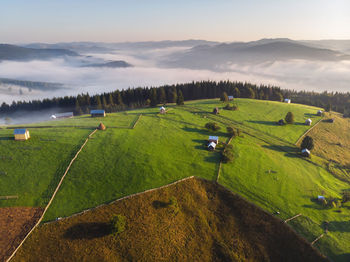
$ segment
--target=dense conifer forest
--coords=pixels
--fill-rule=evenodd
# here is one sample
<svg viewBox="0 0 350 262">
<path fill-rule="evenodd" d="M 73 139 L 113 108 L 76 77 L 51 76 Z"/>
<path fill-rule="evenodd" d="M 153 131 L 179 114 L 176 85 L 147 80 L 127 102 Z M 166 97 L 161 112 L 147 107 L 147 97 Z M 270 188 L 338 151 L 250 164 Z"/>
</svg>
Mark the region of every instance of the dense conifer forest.
<svg viewBox="0 0 350 262">
<path fill-rule="evenodd" d="M 67 96 L 56 98 L 28 101 L 15 101 L 11 104 L 3 103 L 0 108 L 0 114 L 8 114 L 22 110 L 31 111 L 55 108 L 59 108 L 60 111 L 74 111 L 76 115 L 88 113 L 90 109 L 104 109 L 108 112 L 113 112 L 136 108 L 140 108 L 148 106 L 155 106 L 158 104 L 175 103 L 180 104 L 187 100 L 195 100 L 202 99 L 219 98 L 224 92 L 237 98 L 247 98 L 264 100 L 281 101 L 285 98 L 291 99 L 293 103 L 297 103 L 321 107 L 325 108 L 326 111 L 332 110 L 342 113 L 347 116 L 350 114 L 350 93 L 326 92 L 321 93 L 304 91 L 285 90 L 275 86 L 258 85 L 240 82 L 222 81 L 218 82 L 212 81 L 203 81 L 172 85 L 166 85 L 158 87 L 129 88 L 124 90 L 111 92 L 90 96 L 88 93 L 75 96 Z"/>
</svg>

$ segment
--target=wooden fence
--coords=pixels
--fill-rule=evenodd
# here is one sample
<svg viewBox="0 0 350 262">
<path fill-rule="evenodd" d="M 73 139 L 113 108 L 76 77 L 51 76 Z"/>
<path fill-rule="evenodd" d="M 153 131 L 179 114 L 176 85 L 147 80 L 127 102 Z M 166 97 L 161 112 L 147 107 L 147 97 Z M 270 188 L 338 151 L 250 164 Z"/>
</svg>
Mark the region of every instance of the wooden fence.
<svg viewBox="0 0 350 262">
<path fill-rule="evenodd" d="M 5 261 L 9 262 L 14 256 L 19 249 L 23 244 L 25 241 L 41 222 L 45 215 L 45 214 L 50 206 L 59 189 L 62 184 L 65 177 L 70 169 L 72 165 L 76 159 L 91 137 L 97 130 L 96 128 L 92 133 L 90 133 L 88 137 L 70 162 L 66 170 L 61 178 L 61 179 L 54 192 L 45 208 L 41 216 L 37 222 L 33 227 L 27 234 L 8 259 Z"/>
</svg>

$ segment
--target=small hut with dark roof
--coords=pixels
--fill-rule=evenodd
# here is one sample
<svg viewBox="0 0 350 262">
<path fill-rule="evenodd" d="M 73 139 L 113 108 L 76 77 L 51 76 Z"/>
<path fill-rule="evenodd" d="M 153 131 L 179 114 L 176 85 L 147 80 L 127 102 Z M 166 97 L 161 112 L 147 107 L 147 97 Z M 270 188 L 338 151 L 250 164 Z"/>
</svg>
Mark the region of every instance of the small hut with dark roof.
<svg viewBox="0 0 350 262">
<path fill-rule="evenodd" d="M 91 113 L 91 117 L 104 117 L 106 116 L 105 111 L 106 110 L 102 110 L 103 109 L 99 110 L 91 110 L 90 113 Z"/>
</svg>

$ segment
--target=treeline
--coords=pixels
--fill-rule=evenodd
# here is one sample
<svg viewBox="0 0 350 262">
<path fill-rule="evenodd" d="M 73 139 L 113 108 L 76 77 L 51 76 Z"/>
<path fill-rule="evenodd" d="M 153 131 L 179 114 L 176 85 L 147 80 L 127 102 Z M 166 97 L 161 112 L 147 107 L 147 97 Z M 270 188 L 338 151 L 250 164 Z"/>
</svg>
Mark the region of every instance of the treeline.
<svg viewBox="0 0 350 262">
<path fill-rule="evenodd" d="M 90 109 L 104 109 L 108 112 L 114 112 L 128 109 L 139 108 L 161 104 L 172 103 L 183 104 L 183 101 L 190 100 L 218 98 L 225 92 L 237 98 L 247 98 L 267 100 L 281 101 L 285 98 L 290 98 L 293 102 L 324 107 L 329 107 L 333 104 L 333 110 L 344 113 L 349 109 L 349 101 L 350 97 L 349 93 L 344 94 L 340 93 L 327 93 L 299 92 L 288 90 L 281 90 L 279 87 L 253 84 L 240 82 L 222 81 L 218 82 L 212 81 L 202 81 L 182 84 L 170 85 L 166 85 L 159 87 L 129 88 L 129 89 L 100 94 L 91 96 L 87 93 L 76 96 L 68 96 L 57 98 L 29 101 L 31 102 L 20 101 L 9 104 L 3 103 L 0 108 L 0 114 L 7 114 L 21 110 L 32 111 L 57 108 L 62 112 L 67 111 L 73 111 L 77 114 L 89 113 Z"/>
</svg>

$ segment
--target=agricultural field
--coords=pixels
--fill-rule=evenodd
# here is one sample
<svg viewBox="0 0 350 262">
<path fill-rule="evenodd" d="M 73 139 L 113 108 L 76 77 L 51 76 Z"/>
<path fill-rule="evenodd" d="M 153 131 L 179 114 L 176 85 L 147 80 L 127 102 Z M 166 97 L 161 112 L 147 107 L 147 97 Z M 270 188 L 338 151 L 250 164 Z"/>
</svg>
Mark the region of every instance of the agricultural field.
<svg viewBox="0 0 350 262">
<path fill-rule="evenodd" d="M 325 221 L 329 232 L 314 245 L 335 261 L 349 261 L 350 232 L 348 222 L 350 211 L 350 204 L 345 204 L 340 208 L 325 208 L 315 201 L 318 195 L 323 195 L 328 198 L 341 198 L 343 191 L 350 188 L 350 184 L 331 173 L 323 156 L 317 153 L 317 148 L 310 159 L 301 158 L 295 142 L 311 127 L 304 125 L 305 119 L 311 118 L 315 124 L 322 119 L 316 115 L 318 108 L 303 105 L 246 99 L 236 99 L 234 103 L 238 106 L 238 111 L 223 110 L 225 105 L 218 100 L 187 101 L 184 106 L 167 106 L 167 114 L 161 115 L 158 108 L 150 108 L 110 114 L 103 118 L 92 118 L 85 116 L 28 125 L 32 137 L 29 141 L 19 142 L 9 139 L 12 133 L 11 129 L 0 129 L 0 161 L 7 164 L 4 176 L 0 176 L 0 195 L 19 195 L 17 200 L 0 200 L 1 206 L 22 206 L 43 207 L 69 162 L 89 134 L 102 121 L 108 129 L 94 134 L 81 152 L 71 168 L 44 218 L 45 222 L 68 216 L 129 195 L 168 184 L 183 178 L 194 176 L 216 181 L 235 192 L 282 219 L 286 219 L 300 213 L 303 215 L 288 223 L 310 242 L 325 231 Z M 212 153 L 206 149 L 206 142 L 209 135 L 218 135 L 220 142 L 227 143 L 230 138 L 226 131 L 226 126 L 233 126 L 241 131 L 241 135 L 233 139 L 231 143 L 234 149 L 234 162 L 220 165 L 222 144 Z M 279 126 L 275 123 L 290 111 L 294 113 L 295 124 Z M 208 122 L 215 122 L 222 128 L 216 132 L 211 132 L 203 127 Z M 22 157 L 22 144 L 30 153 Z M 215 107 L 219 108 L 221 114 L 215 115 L 211 113 Z M 322 121 L 310 134 L 322 127 Z M 46 145 L 47 151 L 35 150 Z M 40 174 L 33 172 L 39 165 Z M 15 164 L 14 160 L 24 163 L 20 166 Z M 54 165 L 48 165 L 50 158 Z M 217 177 L 220 166 L 220 177 Z"/>
<path fill-rule="evenodd" d="M 317 262 L 328 261 L 284 223 L 215 183 L 195 178 L 191 178 L 176 184 L 105 205 L 79 215 L 44 225 L 31 235 L 16 255 L 12 261 L 81 261 L 155 261 L 160 258 L 165 261 L 276 261 L 313 261 Z M 118 235 L 111 234 L 110 221 L 112 217 L 118 215 L 125 218 L 125 225 Z"/>
</svg>

